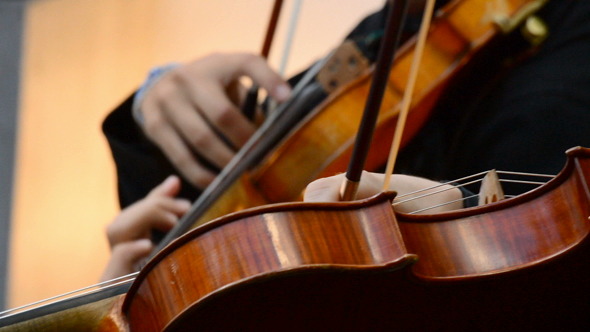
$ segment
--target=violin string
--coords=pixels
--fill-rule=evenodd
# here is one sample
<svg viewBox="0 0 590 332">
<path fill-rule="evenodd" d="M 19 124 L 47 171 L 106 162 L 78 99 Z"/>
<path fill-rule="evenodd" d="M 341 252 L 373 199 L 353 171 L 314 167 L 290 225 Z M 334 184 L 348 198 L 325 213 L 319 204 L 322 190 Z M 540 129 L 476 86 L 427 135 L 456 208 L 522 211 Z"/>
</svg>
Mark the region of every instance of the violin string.
<svg viewBox="0 0 590 332">
<path fill-rule="evenodd" d="M 447 202 L 434 205 L 420 209 L 412 211 L 406 214 L 418 214 L 418 213 L 426 211 L 440 207 L 452 204 L 456 202 L 464 201 L 479 196 L 478 194 L 475 194 L 470 196 L 461 198 L 460 199 L 452 200 Z"/>
<path fill-rule="evenodd" d="M 407 193 L 398 195 L 395 202 L 392 203 L 393 207 L 401 204 L 424 198 L 458 188 L 464 187 L 482 182 L 485 174 L 489 171 L 485 171 L 479 173 L 457 179 L 450 181 L 446 181 L 430 187 Z M 496 171 L 497 174 L 501 175 L 505 175 L 525 177 L 531 177 L 551 179 L 555 177 L 554 175 L 521 172 L 505 171 Z M 459 201 L 465 201 L 479 196 L 479 194 L 473 194 L 462 198 L 430 206 L 417 210 L 413 211 L 407 214 L 415 214 L 443 206 L 452 204 Z M 499 181 L 503 183 L 512 183 L 539 186 L 547 182 L 516 179 L 499 178 Z M 510 194 L 505 196 L 505 198 L 513 198 L 519 195 Z"/>
<path fill-rule="evenodd" d="M 418 195 L 412 197 L 401 200 L 395 201 L 392 204 L 393 207 L 416 200 L 424 198 L 444 192 L 457 188 L 481 182 L 481 179 L 475 180 L 460 184 L 453 182 L 446 182 L 430 187 L 397 196 L 397 198 L 409 196 L 414 195 Z M 456 202 L 461 201 L 466 201 L 474 197 L 478 197 L 480 194 L 475 194 L 468 196 L 455 200 L 453 200 L 438 204 L 429 206 L 421 209 L 412 211 L 407 214 L 414 214 L 439 207 L 449 205 Z M 434 189 L 451 184 L 453 186 L 443 188 L 439 190 L 432 191 Z M 418 194 L 426 191 L 430 191 L 430 192 L 422 194 Z"/>
<path fill-rule="evenodd" d="M 515 175 L 519 176 L 538 177 L 552 178 L 556 176 L 554 175 L 553 175 L 537 173 L 518 172 L 512 171 L 505 171 L 497 170 L 496 172 L 500 174 Z"/>
<path fill-rule="evenodd" d="M 120 285 L 133 282 L 139 271 L 102 282 L 96 284 L 72 291 L 35 302 L 21 306 L 13 308 L 0 312 L 0 318 L 4 318 L 17 313 L 35 308 L 37 308 L 51 304 L 60 301 L 91 294 L 96 292 L 110 289 Z"/>
<path fill-rule="evenodd" d="M 502 179 L 498 180 L 501 182 L 508 183 L 529 184 L 536 185 L 541 185 L 545 183 L 545 182 L 532 181 L 520 180 Z"/>
<path fill-rule="evenodd" d="M 450 181 L 446 181 L 430 187 L 403 194 L 397 195 L 398 198 L 415 195 L 423 192 L 428 191 L 451 184 L 457 187 L 465 186 L 471 184 L 476 183 L 481 181 L 481 177 L 488 172 L 482 172 L 475 174 L 464 177 Z M 478 178 L 477 180 L 466 181 L 473 178 Z M 451 188 L 447 189 L 450 190 Z"/>
<path fill-rule="evenodd" d="M 451 190 L 455 188 L 479 182 L 482 180 L 475 180 L 468 183 L 456 185 L 452 187 L 447 187 L 437 190 L 436 189 L 451 183 L 442 183 L 438 185 L 423 189 L 402 195 L 399 195 L 398 198 L 413 195 L 417 195 L 397 202 L 396 201 L 395 205 L 402 204 L 411 201 L 423 198 L 434 195 Z M 430 191 L 423 194 L 419 194 L 425 191 Z"/>
</svg>

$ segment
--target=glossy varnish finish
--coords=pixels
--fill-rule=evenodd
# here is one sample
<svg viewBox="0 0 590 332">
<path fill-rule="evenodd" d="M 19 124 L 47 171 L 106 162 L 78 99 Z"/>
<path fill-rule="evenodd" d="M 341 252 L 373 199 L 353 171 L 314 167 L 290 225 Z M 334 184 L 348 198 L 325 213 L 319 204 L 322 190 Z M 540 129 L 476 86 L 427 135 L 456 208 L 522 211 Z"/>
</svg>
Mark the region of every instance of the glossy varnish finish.
<svg viewBox="0 0 590 332">
<path fill-rule="evenodd" d="M 586 156 L 580 159 L 570 160 L 560 175 L 544 186 L 525 195 L 475 209 L 468 209 L 453 213 L 427 216 L 413 215 L 397 215 L 408 251 L 421 257 L 420 264 L 415 265 L 414 272 L 422 278 L 444 279 L 462 278 L 520 269 L 528 265 L 533 265 L 549 260 L 575 246 L 586 238 L 590 230 L 590 196 L 588 188 L 588 179 L 590 179 L 590 163 Z M 584 155 L 584 150 L 574 149 L 569 152 L 571 157 Z"/>
<path fill-rule="evenodd" d="M 285 204 L 255 209 L 219 220 L 193 231 L 168 247 L 144 269 L 138 280 L 146 279 L 136 283 L 124 306 L 133 329 L 143 331 L 151 330 L 158 331 L 183 310 L 197 301 L 203 301 L 232 284 L 258 282 L 255 278 L 268 279 L 270 275 L 302 273 L 307 270 L 340 269 L 389 269 L 405 265 L 413 259 L 406 253 L 388 198 L 384 195 L 378 199 L 360 204 L 323 204 Z M 159 304 L 154 307 L 146 303 Z"/>
<path fill-rule="evenodd" d="M 383 196 L 360 204 L 342 203 L 342 211 L 336 211 L 337 204 L 281 204 L 235 214 L 197 229 L 173 244 L 147 265 L 127 296 L 124 308 L 132 330 L 184 330 L 192 327 L 207 330 L 285 330 L 366 329 L 518 330 L 534 328 L 559 328 L 590 327 L 587 314 L 590 310 L 589 210 L 590 150 L 578 148 L 568 151 L 568 161 L 563 171 L 548 184 L 521 196 L 485 206 L 451 213 L 424 216 L 394 215 Z"/>
</svg>

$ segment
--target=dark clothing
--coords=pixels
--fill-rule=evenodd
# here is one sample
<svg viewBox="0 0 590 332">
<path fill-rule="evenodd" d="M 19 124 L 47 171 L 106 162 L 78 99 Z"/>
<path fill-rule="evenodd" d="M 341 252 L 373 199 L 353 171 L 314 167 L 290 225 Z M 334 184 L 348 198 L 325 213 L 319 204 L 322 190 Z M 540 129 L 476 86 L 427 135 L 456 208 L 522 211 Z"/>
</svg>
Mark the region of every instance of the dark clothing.
<svg viewBox="0 0 590 332">
<path fill-rule="evenodd" d="M 536 54 L 499 75 L 495 68 L 486 64 L 473 67 L 470 76 L 465 78 L 463 84 L 455 87 L 447 93 L 421 131 L 402 151 L 397 163 L 397 172 L 421 176 L 437 180 L 449 180 L 492 168 L 510 170 L 555 174 L 563 167 L 565 160 L 564 152 L 571 147 L 580 145 L 590 147 L 590 66 L 587 61 L 590 50 L 590 1 L 560 0 L 549 2 L 542 12 L 550 28 L 550 36 Z M 131 97 L 108 116 L 102 127 L 110 144 L 117 167 L 120 203 L 124 207 L 143 197 L 154 187 L 175 170 L 156 147 L 146 139 L 131 116 Z M 363 39 L 384 25 L 383 11 L 369 17 L 354 30 L 350 37 Z M 181 196 L 194 199 L 199 192 L 184 181 Z"/>
<path fill-rule="evenodd" d="M 165 156 L 143 133 L 132 116 L 132 106 L 134 95 L 128 98 L 107 117 L 103 124 L 103 130 L 108 140 L 116 166 L 118 182 L 118 191 L 120 206 L 123 208 L 143 198 L 168 176 L 177 172 Z M 179 197 L 194 199 L 200 191 L 199 191 L 182 178 L 182 185 Z"/>
<path fill-rule="evenodd" d="M 400 158 L 398 171 L 423 176 L 434 179 L 452 179 L 494 168 L 504 170 L 555 174 L 563 167 L 565 160 L 564 152 L 571 147 L 580 145 L 590 148 L 590 66 L 587 55 L 590 51 L 590 1 L 551 1 L 541 13 L 550 27 L 550 35 L 537 53 L 506 72 L 500 74 L 486 70 L 487 63 L 475 68 L 466 85 L 450 91 L 428 123 L 404 150 Z M 493 84 L 483 84 L 494 80 Z"/>
</svg>

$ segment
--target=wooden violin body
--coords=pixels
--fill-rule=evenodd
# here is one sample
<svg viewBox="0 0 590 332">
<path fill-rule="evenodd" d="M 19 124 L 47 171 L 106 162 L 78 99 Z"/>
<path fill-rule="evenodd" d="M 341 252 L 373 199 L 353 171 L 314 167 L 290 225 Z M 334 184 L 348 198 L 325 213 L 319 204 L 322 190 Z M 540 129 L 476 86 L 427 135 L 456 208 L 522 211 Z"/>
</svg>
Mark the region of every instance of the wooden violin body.
<svg viewBox="0 0 590 332">
<path fill-rule="evenodd" d="M 278 204 L 233 214 L 196 229 L 176 241 L 155 257 L 142 271 L 127 295 L 122 309 L 132 331 L 181 331 L 193 329 L 229 331 L 292 330 L 518 330 L 535 328 L 588 326 L 590 307 L 590 256 L 588 235 L 590 231 L 590 150 L 578 148 L 568 151 L 568 161 L 562 172 L 547 184 L 521 196 L 481 207 L 433 215 L 394 214 L 389 202 L 392 197 L 385 195 L 357 203 L 305 204 Z"/>
</svg>

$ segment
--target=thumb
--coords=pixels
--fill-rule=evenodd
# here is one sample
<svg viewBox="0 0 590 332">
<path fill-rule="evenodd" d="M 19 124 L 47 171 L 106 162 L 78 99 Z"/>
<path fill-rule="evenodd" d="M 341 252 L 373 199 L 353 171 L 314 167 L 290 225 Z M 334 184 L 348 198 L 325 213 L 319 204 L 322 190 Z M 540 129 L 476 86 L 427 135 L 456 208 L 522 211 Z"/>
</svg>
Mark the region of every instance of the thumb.
<svg viewBox="0 0 590 332">
<path fill-rule="evenodd" d="M 314 181 L 307 186 L 304 192 L 304 201 L 309 202 L 336 202 L 340 200 L 339 190 L 341 179 L 343 179 L 342 175 L 337 175 L 332 177 L 322 178 Z"/>
<path fill-rule="evenodd" d="M 122 276 L 135 272 L 135 265 L 142 259 L 148 256 L 154 246 L 150 240 L 146 239 L 141 239 L 136 241 L 121 243 L 113 248 L 111 257 L 101 277 L 101 281 L 105 281 Z"/>
</svg>

